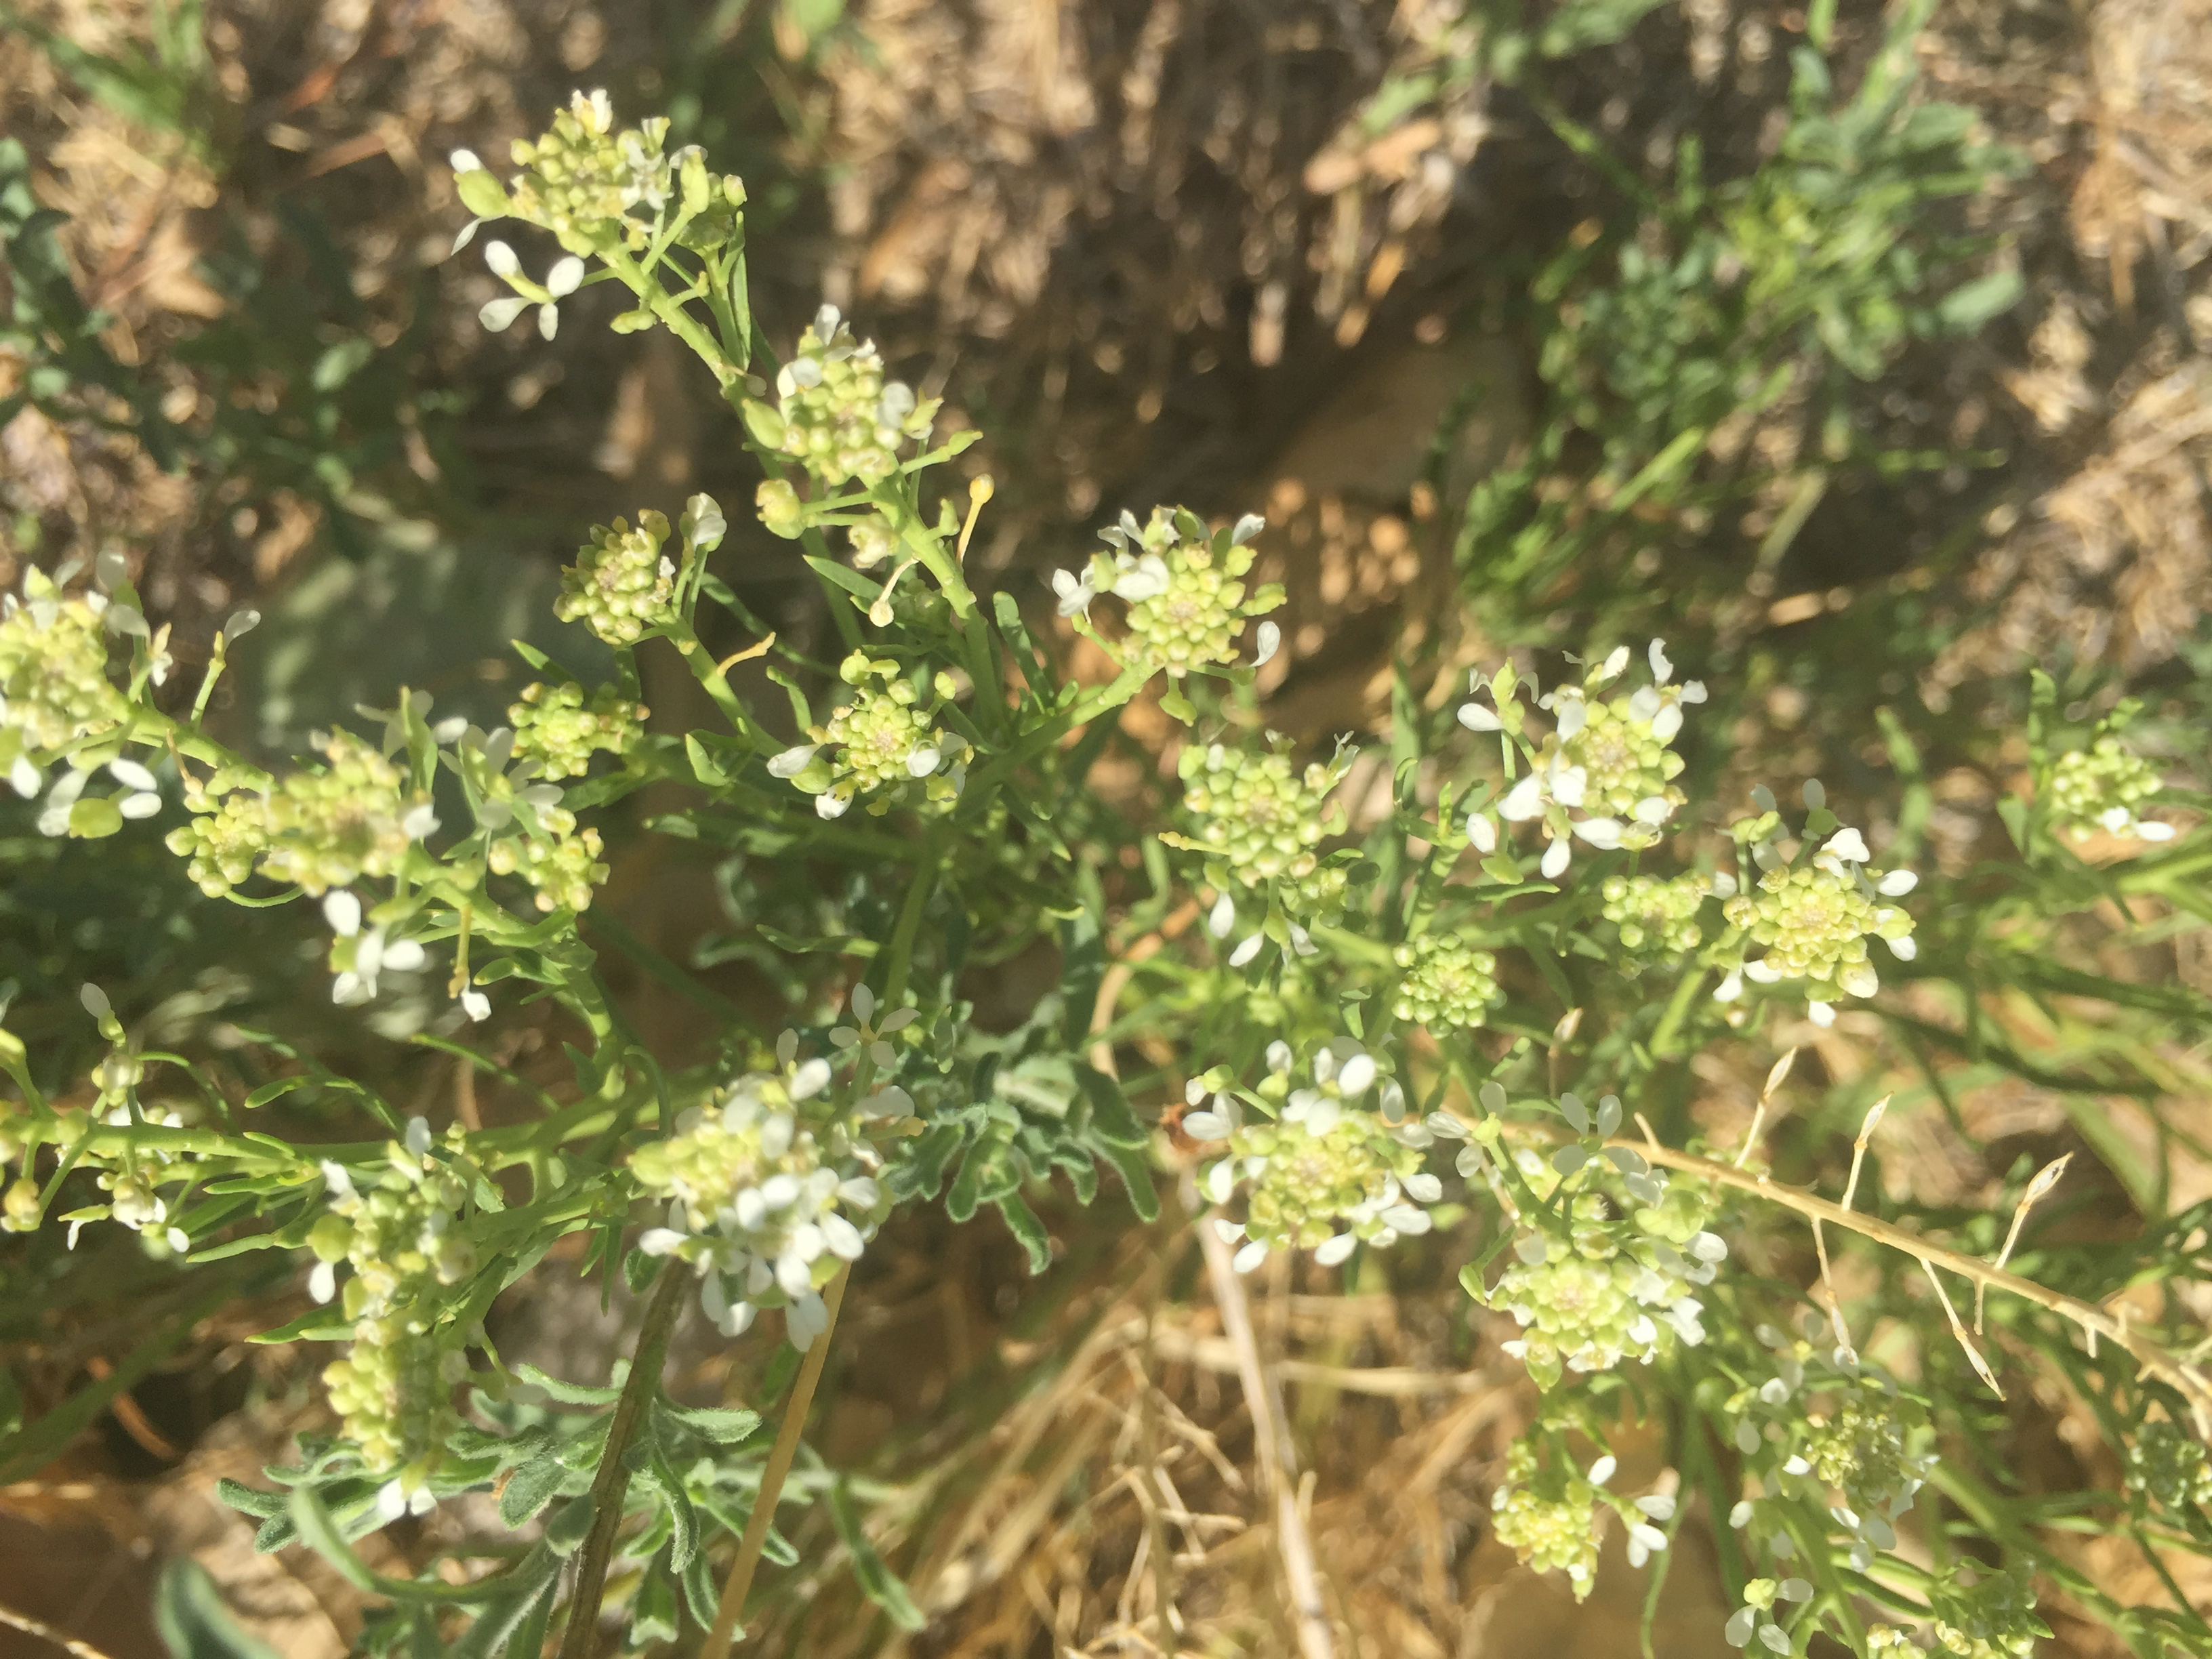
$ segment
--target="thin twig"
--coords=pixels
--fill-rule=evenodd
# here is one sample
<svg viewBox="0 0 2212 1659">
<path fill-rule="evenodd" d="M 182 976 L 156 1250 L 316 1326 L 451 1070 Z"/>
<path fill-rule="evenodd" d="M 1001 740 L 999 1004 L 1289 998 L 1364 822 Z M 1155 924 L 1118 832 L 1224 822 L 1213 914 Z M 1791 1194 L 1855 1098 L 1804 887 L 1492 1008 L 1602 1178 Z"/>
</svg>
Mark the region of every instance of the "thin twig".
<svg viewBox="0 0 2212 1659">
<path fill-rule="evenodd" d="M 2094 1354 L 2100 1336 L 2118 1343 L 2137 1362 L 2142 1372 L 2170 1385 L 2187 1401 L 2199 1434 L 2212 1439 L 2212 1382 L 2202 1370 L 2131 1330 L 2127 1320 L 2099 1306 L 2051 1289 L 1813 1194 L 1695 1155 L 1663 1146 L 1636 1146 L 1653 1164 L 1753 1194 L 1812 1218 L 1821 1219 L 1905 1253 L 1930 1267 L 1940 1266 L 1978 1285 L 2009 1292 L 2060 1316 L 2083 1330 Z M 1610 1145 L 1632 1146 L 1632 1142 L 1616 1138 Z"/>
<path fill-rule="evenodd" d="M 825 1292 L 827 1322 L 807 1352 L 758 1490 L 737 1556 L 723 1587 L 714 1626 L 701 1651 L 701 1659 L 726 1659 L 736 1635 L 752 1580 L 821 1376 L 850 1273 L 849 1265 L 841 1268 Z"/>
<path fill-rule="evenodd" d="M 1249 1305 L 1228 1249 L 1210 1213 L 1198 1220 L 1197 1230 L 1224 1328 L 1237 1353 L 1239 1375 L 1255 1426 L 1257 1455 L 1274 1494 L 1277 1516 L 1276 1533 L 1302 1659 L 1334 1659 L 1334 1638 L 1325 1613 L 1310 1534 L 1299 1504 L 1296 1456 L 1276 1385 L 1261 1361 L 1252 1326 Z"/>
<path fill-rule="evenodd" d="M 102 1650 L 84 1641 L 68 1636 L 38 1620 L 0 1604 L 0 1623 L 36 1638 L 43 1640 L 60 1648 L 76 1659 L 111 1659 Z"/>
<path fill-rule="evenodd" d="M 2001 1269 L 2005 1266 L 2017 1243 L 2031 1207 L 2054 1188 L 2063 1177 L 2073 1155 L 2069 1152 L 2045 1166 L 2031 1182 L 2016 1206 L 2006 1239 L 1993 1265 Z M 1985 1285 L 1977 1284 L 1974 1327 L 1977 1336 L 1983 1334 Z"/>
<path fill-rule="evenodd" d="M 669 1339 L 682 1304 L 687 1275 L 678 1263 L 663 1265 L 642 1318 L 631 1370 L 617 1404 L 601 1465 L 592 1486 L 592 1522 L 580 1559 L 558 1659 L 586 1659 L 597 1650 L 599 1615 L 629 1476 L 625 1455 L 659 1379 Z"/>
</svg>

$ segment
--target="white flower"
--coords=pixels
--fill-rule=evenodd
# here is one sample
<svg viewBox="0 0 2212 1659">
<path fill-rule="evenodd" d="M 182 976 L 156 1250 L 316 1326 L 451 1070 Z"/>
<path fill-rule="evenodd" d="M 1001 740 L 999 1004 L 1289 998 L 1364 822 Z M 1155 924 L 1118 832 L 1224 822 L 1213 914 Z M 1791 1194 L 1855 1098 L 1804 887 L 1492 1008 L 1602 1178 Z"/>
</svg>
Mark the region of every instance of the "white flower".
<svg viewBox="0 0 2212 1659">
<path fill-rule="evenodd" d="M 1089 608 L 1098 592 L 1091 569 L 1086 566 L 1079 574 L 1058 569 L 1052 573 L 1051 580 L 1058 598 L 1058 614 L 1064 618 L 1081 615 L 1087 617 Z"/>
<path fill-rule="evenodd" d="M 1256 630 L 1256 647 L 1254 663 L 1255 667 L 1266 665 L 1278 653 L 1281 642 L 1281 629 L 1273 620 L 1261 620 Z"/>
</svg>

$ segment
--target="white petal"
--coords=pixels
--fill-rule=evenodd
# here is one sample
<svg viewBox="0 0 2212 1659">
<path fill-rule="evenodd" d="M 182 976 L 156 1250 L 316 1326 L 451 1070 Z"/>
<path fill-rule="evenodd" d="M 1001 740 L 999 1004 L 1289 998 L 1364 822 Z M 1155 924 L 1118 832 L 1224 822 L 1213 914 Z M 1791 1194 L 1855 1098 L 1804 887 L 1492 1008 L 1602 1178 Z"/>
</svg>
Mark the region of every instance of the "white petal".
<svg viewBox="0 0 2212 1659">
<path fill-rule="evenodd" d="M 2144 820 L 2136 824 L 2135 834 L 2138 838 L 2148 842 L 2161 842 L 2173 839 L 2177 833 L 2174 825 L 2163 821 Z"/>
<path fill-rule="evenodd" d="M 327 1304 L 334 1299 L 336 1293 L 336 1275 L 334 1263 L 319 1261 L 311 1272 L 309 1284 L 310 1294 L 319 1304 Z"/>
<path fill-rule="evenodd" d="M 1358 1243 L 1356 1236 L 1350 1233 L 1342 1233 L 1332 1237 L 1316 1247 L 1313 1253 L 1315 1261 L 1319 1266 L 1328 1267 L 1338 1265 L 1349 1257 Z"/>
<path fill-rule="evenodd" d="M 1218 939 L 1225 937 L 1234 925 L 1236 919 L 1236 909 L 1233 900 L 1224 892 L 1218 896 L 1208 915 L 1207 927 L 1210 935 Z"/>
<path fill-rule="evenodd" d="M 785 1310 L 787 1334 L 793 1346 L 804 1352 L 826 1330 L 829 1322 L 826 1306 L 818 1293 L 810 1291 L 795 1299 Z"/>
<path fill-rule="evenodd" d="M 1680 702 L 1670 700 L 1663 704 L 1651 715 L 1650 726 L 1653 735 L 1662 743 L 1669 743 L 1682 727 L 1684 718 Z"/>
<path fill-rule="evenodd" d="M 1877 891 L 1885 896 L 1893 897 L 1901 896 L 1912 891 L 1917 884 L 1917 875 L 1911 870 L 1899 869 L 1887 872 L 1877 884 Z"/>
<path fill-rule="evenodd" d="M 1502 722 L 1498 714 L 1480 704 L 1471 702 L 1460 706 L 1456 712 L 1459 722 L 1468 730 L 1477 732 L 1495 732 L 1502 729 Z"/>
<path fill-rule="evenodd" d="M 527 308 L 529 302 L 521 297 L 510 295 L 497 298 L 485 303 L 479 310 L 480 325 L 489 331 L 503 331 Z"/>
<path fill-rule="evenodd" d="M 1814 1000 L 1808 1003 L 1808 1013 L 1814 1024 L 1825 1028 L 1833 1026 L 1835 1017 L 1832 1006 L 1826 1002 Z"/>
<path fill-rule="evenodd" d="M 1233 1269 L 1239 1274 L 1249 1273 L 1263 1263 L 1268 1253 L 1267 1246 L 1262 1242 L 1255 1240 L 1246 1243 L 1237 1251 L 1232 1260 Z"/>
<path fill-rule="evenodd" d="M 1665 1534 L 1656 1528 L 1644 1523 L 1633 1523 L 1630 1529 L 1630 1538 L 1648 1551 L 1656 1553 L 1665 1550 L 1668 1541 Z"/>
<path fill-rule="evenodd" d="M 488 243 L 484 252 L 485 264 L 495 274 L 503 276 L 514 276 L 520 269 L 520 258 L 511 246 L 502 240 L 494 240 Z"/>
<path fill-rule="evenodd" d="M 828 1060 L 817 1057 L 808 1060 L 798 1067 L 789 1085 L 790 1097 L 795 1102 L 806 1100 L 821 1092 L 830 1081 L 831 1069 Z"/>
<path fill-rule="evenodd" d="M 156 815 L 161 809 L 161 798 L 158 793 L 132 793 L 122 796 L 118 802 L 118 813 L 125 819 L 135 820 L 143 819 Z"/>
<path fill-rule="evenodd" d="M 1537 817 L 1542 810 L 1542 781 L 1538 775 L 1533 773 L 1521 779 L 1500 802 L 1498 810 L 1501 817 L 1508 822 L 1522 822 Z"/>
<path fill-rule="evenodd" d="M 585 262 L 580 258 L 572 255 L 565 257 L 556 263 L 550 271 L 545 282 L 546 289 L 557 299 L 573 293 L 580 285 L 586 273 Z"/>
<path fill-rule="evenodd" d="M 1370 1055 L 1363 1053 L 1355 1054 L 1346 1061 L 1336 1079 L 1340 1092 L 1346 1100 L 1355 1099 L 1371 1085 L 1376 1074 L 1376 1064 Z"/>
<path fill-rule="evenodd" d="M 1618 1468 L 1617 1460 L 1609 1454 L 1601 1456 L 1592 1466 L 1589 1472 L 1588 1478 L 1593 1486 L 1602 1486 L 1607 1483 Z"/>
<path fill-rule="evenodd" d="M 1421 1203 L 1432 1204 L 1439 1201 L 1443 1194 L 1441 1179 L 1431 1173 L 1416 1172 L 1404 1177 L 1404 1187 L 1408 1196 Z"/>
<path fill-rule="evenodd" d="M 1264 620 L 1260 623 L 1256 635 L 1256 648 L 1254 661 L 1255 667 L 1266 665 L 1278 653 L 1281 644 L 1281 629 L 1273 620 Z"/>
<path fill-rule="evenodd" d="M 666 1227 L 647 1229 L 639 1237 L 638 1248 L 648 1255 L 665 1256 L 674 1253 L 681 1248 L 688 1237 L 684 1233 Z"/>
<path fill-rule="evenodd" d="M 1648 657 L 1652 673 L 1656 680 L 1662 684 L 1670 680 L 1673 672 L 1673 665 L 1665 653 L 1663 640 L 1655 638 L 1649 647 Z"/>
<path fill-rule="evenodd" d="M 1232 1127 L 1221 1115 L 1212 1111 L 1188 1113 L 1181 1121 L 1185 1133 L 1196 1141 L 1215 1141 L 1227 1139 Z"/>
<path fill-rule="evenodd" d="M 1608 655 L 1600 671 L 1599 678 L 1601 681 L 1613 678 L 1625 670 L 1631 655 L 1628 646 L 1623 645 L 1615 647 Z"/>
<path fill-rule="evenodd" d="M 1208 1200 L 1216 1204 L 1226 1203 L 1234 1190 L 1235 1170 L 1230 1160 L 1224 1159 L 1213 1164 L 1206 1172 L 1201 1183 Z"/>
<path fill-rule="evenodd" d="M 1864 864 L 1871 855 L 1859 831 L 1852 828 L 1845 828 L 1830 837 L 1821 849 L 1823 855 L 1849 862 Z"/>
<path fill-rule="evenodd" d="M 376 1502 L 376 1511 L 380 1520 L 387 1522 L 397 1519 L 407 1510 L 407 1497 L 399 1480 L 395 1478 L 379 1489 Z"/>
<path fill-rule="evenodd" d="M 1258 955 L 1264 943 L 1264 935 L 1255 933 L 1241 942 L 1230 955 L 1229 963 L 1230 966 L 1240 968 L 1248 964 Z"/>
<path fill-rule="evenodd" d="M 550 303 L 539 306 L 538 312 L 538 330 L 543 339 L 550 342 L 556 337 L 558 324 L 558 308 Z"/>
<path fill-rule="evenodd" d="M 1494 852 L 1498 843 L 1497 826 L 1493 821 L 1480 813 L 1470 814 L 1467 826 L 1469 843 L 1486 855 Z"/>
<path fill-rule="evenodd" d="M 158 785 L 153 774 L 139 763 L 126 757 L 118 757 L 108 763 L 107 770 L 116 781 L 132 789 L 141 791 L 156 791 Z"/>
<path fill-rule="evenodd" d="M 382 966 L 398 972 L 411 972 L 419 970 L 428 960 L 423 948 L 417 941 L 401 940 L 391 943 L 384 949 Z"/>
<path fill-rule="evenodd" d="M 1592 846 L 1606 851 L 1620 847 L 1623 826 L 1617 820 L 1610 817 L 1597 817 L 1579 821 L 1571 827 L 1575 835 Z"/>
<path fill-rule="evenodd" d="M 1917 942 L 1911 936 L 1908 935 L 1892 939 L 1884 940 L 1893 956 L 1899 961 L 1912 961 L 1917 956 Z"/>
<path fill-rule="evenodd" d="M 27 757 L 19 755 L 11 764 L 9 774 L 10 783 L 21 798 L 29 799 L 36 795 L 42 781 L 39 769 L 29 762 Z"/>
<path fill-rule="evenodd" d="M 1548 846 L 1540 863 L 1540 872 L 1547 879 L 1555 879 L 1568 868 L 1571 857 L 1570 843 L 1565 838 L 1555 840 Z"/>
</svg>

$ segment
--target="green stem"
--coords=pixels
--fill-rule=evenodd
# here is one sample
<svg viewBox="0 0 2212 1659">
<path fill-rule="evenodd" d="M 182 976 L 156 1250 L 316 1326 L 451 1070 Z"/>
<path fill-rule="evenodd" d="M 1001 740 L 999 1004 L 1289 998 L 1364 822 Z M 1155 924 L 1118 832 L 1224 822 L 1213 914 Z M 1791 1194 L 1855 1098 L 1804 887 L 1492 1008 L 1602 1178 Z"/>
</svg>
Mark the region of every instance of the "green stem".
<svg viewBox="0 0 2212 1659">
<path fill-rule="evenodd" d="M 681 654 L 685 663 L 732 726 L 742 735 L 766 748 L 770 741 L 728 683 L 721 668 L 708 653 L 689 622 L 679 619 L 665 624 L 662 631 Z"/>
<path fill-rule="evenodd" d="M 670 1337 L 682 1304 L 686 1276 L 678 1262 L 663 1263 L 642 1320 L 631 1370 L 616 1407 L 600 1467 L 589 1496 L 593 1507 L 592 1523 L 580 1559 L 558 1659 L 587 1659 L 598 1650 L 599 1611 L 616 1537 L 620 1527 L 629 1474 L 624 1455 L 643 1419 L 651 1395 L 657 1389 Z"/>
</svg>

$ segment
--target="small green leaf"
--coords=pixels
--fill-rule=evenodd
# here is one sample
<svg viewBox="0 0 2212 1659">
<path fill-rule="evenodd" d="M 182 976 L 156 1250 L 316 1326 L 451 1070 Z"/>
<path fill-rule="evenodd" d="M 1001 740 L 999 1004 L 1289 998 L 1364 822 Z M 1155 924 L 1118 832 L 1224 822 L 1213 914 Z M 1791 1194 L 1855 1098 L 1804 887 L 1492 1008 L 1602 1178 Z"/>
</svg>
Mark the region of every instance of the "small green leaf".
<svg viewBox="0 0 2212 1659">
<path fill-rule="evenodd" d="M 535 1516 L 555 1497 L 571 1473 L 549 1451 L 527 1462 L 516 1470 L 500 1495 L 499 1510 L 502 1520 L 509 1528 L 519 1528 Z"/>
<path fill-rule="evenodd" d="M 171 1659 L 279 1659 L 276 1650 L 246 1631 L 231 1613 L 209 1571 L 196 1560 L 184 1556 L 171 1559 L 164 1567 L 156 1585 L 154 1605 L 155 1624 Z"/>
<path fill-rule="evenodd" d="M 853 1559 L 855 1577 L 867 1598 L 884 1610 L 896 1626 L 908 1632 L 921 1630 L 927 1621 L 902 1581 L 892 1572 L 868 1536 L 855 1510 L 848 1484 L 841 1478 L 830 1486 L 830 1499 L 833 1521 L 840 1539 Z"/>
<path fill-rule="evenodd" d="M 1012 1233 L 1027 1251 L 1029 1269 L 1032 1275 L 1042 1273 L 1051 1263 L 1052 1256 L 1049 1238 L 1042 1222 L 1017 1192 L 1000 1196 L 995 1202 Z"/>
</svg>

